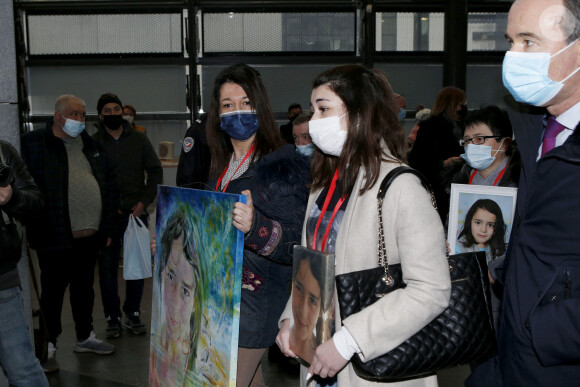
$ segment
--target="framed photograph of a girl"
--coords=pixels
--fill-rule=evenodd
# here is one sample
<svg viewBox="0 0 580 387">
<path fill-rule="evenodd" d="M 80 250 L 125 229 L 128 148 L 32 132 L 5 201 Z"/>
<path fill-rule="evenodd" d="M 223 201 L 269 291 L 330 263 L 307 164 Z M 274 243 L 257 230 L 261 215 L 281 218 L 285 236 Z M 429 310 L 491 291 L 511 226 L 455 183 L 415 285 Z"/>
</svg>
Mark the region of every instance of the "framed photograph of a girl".
<svg viewBox="0 0 580 387">
<path fill-rule="evenodd" d="M 448 240 L 451 254 L 478 251 L 485 251 L 488 262 L 505 254 L 513 222 L 517 193 L 517 188 L 475 185 L 452 184 L 448 233 Z"/>
</svg>

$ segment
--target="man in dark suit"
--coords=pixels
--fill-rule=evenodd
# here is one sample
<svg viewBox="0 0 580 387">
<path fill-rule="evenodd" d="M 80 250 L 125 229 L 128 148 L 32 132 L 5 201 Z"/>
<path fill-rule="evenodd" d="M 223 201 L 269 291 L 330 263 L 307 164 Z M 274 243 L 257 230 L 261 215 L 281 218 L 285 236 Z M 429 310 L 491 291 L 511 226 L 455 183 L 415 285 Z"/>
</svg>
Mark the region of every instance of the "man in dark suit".
<svg viewBox="0 0 580 387">
<path fill-rule="evenodd" d="M 580 215 L 580 135 L 577 128 L 580 121 L 580 58 L 580 2 L 569 0 L 517 0 L 510 9 L 506 37 L 512 47 L 503 61 L 503 83 L 518 103 L 508 110 L 522 158 L 522 171 L 520 180 L 516 213 L 503 275 L 504 293 L 498 336 L 499 351 L 495 363 L 500 372 L 480 385 L 531 386 L 570 386 L 580 384 L 580 240 L 577 223 Z M 484 380 L 493 374 L 487 371 Z"/>
</svg>

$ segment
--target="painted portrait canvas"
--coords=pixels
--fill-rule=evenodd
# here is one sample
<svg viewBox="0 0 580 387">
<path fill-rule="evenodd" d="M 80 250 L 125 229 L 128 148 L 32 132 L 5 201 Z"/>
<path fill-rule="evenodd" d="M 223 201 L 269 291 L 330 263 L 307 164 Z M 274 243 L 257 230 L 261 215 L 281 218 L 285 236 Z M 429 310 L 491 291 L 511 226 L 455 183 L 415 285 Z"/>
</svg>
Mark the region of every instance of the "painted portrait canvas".
<svg viewBox="0 0 580 387">
<path fill-rule="evenodd" d="M 517 193 L 517 188 L 473 185 L 452 184 L 448 233 L 448 239 L 451 254 L 455 254 L 473 251 L 485 251 L 489 261 L 493 257 L 504 255 L 508 244 L 514 217 Z"/>
<path fill-rule="evenodd" d="M 312 361 L 315 353 L 316 347 L 332 337 L 334 333 L 334 301 L 335 259 L 334 254 L 331 254 L 296 245 L 293 251 L 293 268 L 291 298 L 292 302 L 292 311 L 290 329 L 290 347 L 304 365 L 309 365 Z"/>
<path fill-rule="evenodd" d="M 166 186 L 158 186 L 155 237 L 156 246 L 154 259 L 149 386 L 236 386 L 236 374 L 243 250 L 243 233 L 232 226 L 232 210 L 235 202 L 246 202 L 246 196 Z"/>
</svg>

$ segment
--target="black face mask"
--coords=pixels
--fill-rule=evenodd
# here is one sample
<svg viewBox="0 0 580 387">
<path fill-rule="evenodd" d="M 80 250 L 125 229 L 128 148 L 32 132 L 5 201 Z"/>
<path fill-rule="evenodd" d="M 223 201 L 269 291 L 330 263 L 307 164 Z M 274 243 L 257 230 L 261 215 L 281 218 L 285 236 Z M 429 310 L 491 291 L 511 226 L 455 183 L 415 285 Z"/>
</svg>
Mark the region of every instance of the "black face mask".
<svg viewBox="0 0 580 387">
<path fill-rule="evenodd" d="M 457 115 L 459 116 L 460 121 L 464 121 L 468 113 L 468 111 L 467 106 L 462 104 L 460 110 L 457 111 Z"/>
<path fill-rule="evenodd" d="M 122 129 L 123 119 L 121 114 L 117 115 L 103 115 L 103 122 L 106 127 L 111 130 L 115 130 Z"/>
</svg>

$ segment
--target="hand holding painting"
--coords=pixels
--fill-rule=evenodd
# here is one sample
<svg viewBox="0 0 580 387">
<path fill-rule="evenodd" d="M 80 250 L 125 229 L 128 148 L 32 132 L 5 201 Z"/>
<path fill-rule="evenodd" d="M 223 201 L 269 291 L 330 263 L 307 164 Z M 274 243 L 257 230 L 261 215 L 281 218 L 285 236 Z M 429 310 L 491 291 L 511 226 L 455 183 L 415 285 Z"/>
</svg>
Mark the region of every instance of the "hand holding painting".
<svg viewBox="0 0 580 387">
<path fill-rule="evenodd" d="M 318 375 L 323 378 L 331 377 L 335 375 L 346 366 L 350 359 L 345 359 L 338 351 L 333 339 L 331 339 L 317 347 L 313 361 L 308 371 L 314 375 Z"/>
<path fill-rule="evenodd" d="M 250 231 L 253 221 L 254 214 L 254 210 L 251 192 L 250 190 L 245 190 L 240 193 L 247 196 L 247 203 L 238 202 L 234 204 L 234 209 L 232 212 L 232 218 L 234 227 L 235 227 L 246 234 Z"/>
<path fill-rule="evenodd" d="M 279 333 L 276 338 L 276 343 L 280 348 L 281 352 L 287 356 L 294 358 L 297 358 L 297 356 L 290 348 L 290 319 L 286 319 L 282 324 Z"/>
</svg>

